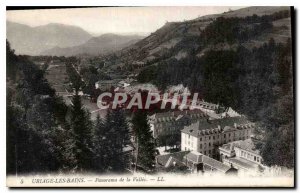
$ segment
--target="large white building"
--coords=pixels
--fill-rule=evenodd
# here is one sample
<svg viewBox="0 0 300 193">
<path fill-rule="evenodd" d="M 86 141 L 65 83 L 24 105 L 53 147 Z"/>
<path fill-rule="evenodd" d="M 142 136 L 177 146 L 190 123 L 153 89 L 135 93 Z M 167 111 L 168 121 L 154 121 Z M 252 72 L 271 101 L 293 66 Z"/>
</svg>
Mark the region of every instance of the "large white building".
<svg viewBox="0 0 300 193">
<path fill-rule="evenodd" d="M 219 158 L 219 153 L 218 147 L 224 144 L 235 141 L 248 139 L 251 135 L 254 127 L 254 124 L 249 121 L 244 117 L 229 117 L 227 118 L 211 120 L 205 119 L 207 120 L 201 120 L 188 126 L 185 126 L 181 133 L 181 151 L 195 151 L 210 157 Z"/>
</svg>

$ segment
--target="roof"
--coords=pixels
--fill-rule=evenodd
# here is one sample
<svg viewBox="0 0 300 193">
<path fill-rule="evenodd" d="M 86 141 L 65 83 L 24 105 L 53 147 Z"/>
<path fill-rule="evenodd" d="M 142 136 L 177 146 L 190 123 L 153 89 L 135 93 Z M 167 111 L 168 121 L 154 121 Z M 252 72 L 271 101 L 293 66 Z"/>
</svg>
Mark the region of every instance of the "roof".
<svg viewBox="0 0 300 193">
<path fill-rule="evenodd" d="M 246 169 L 255 169 L 257 166 L 258 165 L 245 159 L 241 158 L 233 157 L 235 158 L 228 158 L 230 162 L 239 166 Z"/>
<path fill-rule="evenodd" d="M 218 148 L 224 150 L 228 152 L 234 151 L 233 150 L 233 146 L 234 148 L 233 143 L 226 143 L 228 144 L 224 144 Z"/>
<path fill-rule="evenodd" d="M 204 155 L 203 158 L 203 163 L 212 167 L 217 170 L 225 173 L 227 171 L 231 168 L 230 166 L 226 165 L 221 162 L 216 160 Z"/>
<path fill-rule="evenodd" d="M 219 105 L 217 104 L 215 104 L 203 101 L 199 101 L 201 102 L 198 102 L 198 105 L 204 108 L 215 110 L 215 109 L 219 108 Z"/>
<path fill-rule="evenodd" d="M 260 154 L 260 151 L 257 149 L 256 148 L 255 143 L 254 145 L 253 139 L 249 138 L 250 139 L 243 140 L 232 142 L 234 145 L 234 146 L 239 148 L 253 153 Z"/>
<path fill-rule="evenodd" d="M 185 156 L 185 158 L 194 163 L 202 163 L 206 165 L 208 165 L 213 168 L 221 172 L 227 172 L 231 167 L 226 165 L 221 162 L 209 157 L 198 152 L 193 151 L 189 153 Z"/>
<path fill-rule="evenodd" d="M 198 152 L 193 151 L 189 153 L 184 157 L 190 161 L 194 162 L 195 163 L 202 163 L 202 156 L 204 155 Z"/>
<path fill-rule="evenodd" d="M 153 114 L 151 117 L 154 120 L 158 123 L 159 122 L 165 122 L 178 120 L 186 115 L 192 118 L 202 118 L 206 117 L 206 116 L 203 111 L 202 111 L 198 109 L 194 110 L 189 110 L 179 111 L 181 110 L 165 112 Z"/>
<path fill-rule="evenodd" d="M 167 162 L 164 167 L 169 168 L 167 167 L 174 166 L 173 164 L 176 163 L 177 166 L 183 166 L 184 164 L 183 165 L 182 160 L 177 159 L 171 156 L 171 158 L 170 156 Z"/>
<path fill-rule="evenodd" d="M 107 84 L 116 83 L 119 81 L 117 80 L 113 79 L 115 80 L 103 80 L 95 82 L 98 84 Z"/>
<path fill-rule="evenodd" d="M 129 145 L 124 147 L 123 148 L 123 152 L 127 152 L 135 150 L 133 149 L 135 148 Z"/>
<path fill-rule="evenodd" d="M 188 151 L 179 151 L 181 152 L 177 152 L 164 155 L 160 155 L 156 156 L 156 162 L 160 165 L 165 166 L 163 167 L 168 167 L 172 165 L 174 161 L 175 162 L 178 164 L 182 163 L 183 159 L 184 156 L 190 152 Z"/>
<path fill-rule="evenodd" d="M 201 135 L 214 134 L 212 133 L 228 132 L 234 130 L 236 130 L 235 125 L 236 124 L 237 126 L 246 125 L 251 122 L 249 122 L 245 117 L 226 117 L 228 118 L 210 120 L 206 119 L 203 119 L 196 122 L 188 126 L 185 126 L 182 132 L 185 133 L 189 134 L 193 136 L 197 137 Z M 243 127 L 238 127 L 239 130 Z M 250 127 L 250 125 L 247 126 Z"/>
</svg>

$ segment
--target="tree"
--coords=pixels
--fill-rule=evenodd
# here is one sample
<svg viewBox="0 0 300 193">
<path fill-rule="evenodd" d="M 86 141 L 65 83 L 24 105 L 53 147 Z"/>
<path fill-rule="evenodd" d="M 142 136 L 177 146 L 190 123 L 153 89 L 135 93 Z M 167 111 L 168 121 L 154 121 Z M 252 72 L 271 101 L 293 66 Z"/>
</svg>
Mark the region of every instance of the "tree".
<svg viewBox="0 0 300 193">
<path fill-rule="evenodd" d="M 129 163 L 128 156 L 125 155 L 122 149 L 130 144 L 130 138 L 128 126 L 125 116 L 124 111 L 120 109 L 114 110 L 108 110 L 104 124 L 102 135 L 102 151 L 104 159 L 103 161 L 105 166 L 105 169 L 111 172 L 124 172 L 125 168 Z"/>
<path fill-rule="evenodd" d="M 7 173 L 13 174 L 19 173 L 51 172 L 60 170 L 62 167 L 61 150 L 62 144 L 57 133 L 62 130 L 62 126 L 56 113 L 62 109 L 58 108 L 58 99 L 55 95 L 55 92 L 44 77 L 44 71 L 40 69 L 25 56 L 16 56 L 7 43 L 8 56 L 7 59 L 7 65 L 12 67 L 7 74 L 7 78 L 12 84 L 8 83 L 7 94 L 7 147 Z"/>
<path fill-rule="evenodd" d="M 124 170 L 129 161 L 126 156 L 124 156 L 123 148 L 130 144 L 130 139 L 128 125 L 125 117 L 124 110 L 120 109 L 114 109 L 111 114 L 112 120 L 112 127 L 114 128 L 115 136 L 115 153 L 116 153 L 113 166 L 114 170 L 119 172 Z"/>
<path fill-rule="evenodd" d="M 104 172 L 107 167 L 106 165 L 107 165 L 108 160 L 105 160 L 105 152 L 107 147 L 106 147 L 104 142 L 105 136 L 104 137 L 105 131 L 105 125 L 104 120 L 101 119 L 99 114 L 98 113 L 94 126 L 93 136 L 94 154 L 94 161 L 93 166 L 96 171 L 100 172 Z"/>
<path fill-rule="evenodd" d="M 136 166 L 140 166 L 146 170 L 151 170 L 154 168 L 155 162 L 155 147 L 154 140 L 152 136 L 152 133 L 150 129 L 150 125 L 149 125 L 147 116 L 146 112 L 138 111 L 134 113 L 132 121 L 134 133 L 137 141 L 137 161 Z"/>
<path fill-rule="evenodd" d="M 92 147 L 92 140 L 91 142 L 92 136 L 92 124 L 90 120 L 90 116 L 88 112 L 83 108 L 80 97 L 77 90 L 76 90 L 75 94 L 73 97 L 72 102 L 73 106 L 71 108 L 71 115 L 70 124 L 72 129 L 74 133 L 76 152 L 75 151 L 75 156 L 77 160 L 77 170 L 80 171 L 88 171 L 92 169 L 92 154 L 93 156 Z"/>
</svg>

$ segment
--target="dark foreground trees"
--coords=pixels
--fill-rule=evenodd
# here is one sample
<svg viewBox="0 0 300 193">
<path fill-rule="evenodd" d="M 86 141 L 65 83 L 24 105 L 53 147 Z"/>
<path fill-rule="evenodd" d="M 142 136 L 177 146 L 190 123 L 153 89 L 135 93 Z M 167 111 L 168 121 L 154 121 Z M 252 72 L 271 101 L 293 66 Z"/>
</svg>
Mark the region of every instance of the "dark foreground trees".
<svg viewBox="0 0 300 193">
<path fill-rule="evenodd" d="M 136 164 L 146 170 L 151 170 L 154 168 L 155 162 L 154 163 L 155 157 L 155 149 L 154 140 L 152 136 L 152 132 L 151 132 L 146 113 L 141 111 L 138 111 L 134 113 L 134 115 L 132 121 L 133 126 L 133 130 L 135 134 L 137 147 Z"/>
<path fill-rule="evenodd" d="M 130 143 L 130 139 L 127 122 L 123 111 L 119 110 L 110 112 L 105 120 L 98 119 L 94 126 L 90 119 L 90 114 L 84 109 L 78 91 L 81 84 L 74 84 L 81 78 L 79 77 L 73 80 L 73 84 L 75 92 L 72 98 L 72 105 L 68 106 L 65 104 L 62 98 L 55 95 L 55 90 L 52 89 L 44 77 L 44 71 L 40 69 L 25 56 L 16 56 L 7 41 L 7 64 L 8 68 L 7 77 L 7 124 L 6 128 L 7 132 L 7 174 L 29 174 L 55 172 L 93 172 L 97 173 L 110 172 L 124 172 L 125 168 L 128 164 L 129 158 L 123 156 L 123 148 Z"/>
<path fill-rule="evenodd" d="M 23 56 L 16 56 L 7 41 L 7 64 L 9 71 L 7 75 L 7 151 L 7 173 L 11 174 L 22 173 L 34 173 L 42 171 L 48 172 L 61 170 L 62 166 L 62 150 L 63 143 L 62 139 L 58 137 L 57 133 L 64 133 L 65 129 L 62 117 L 64 117 L 65 109 L 65 105 L 60 105 L 61 99 L 55 95 L 55 92 L 49 85 L 43 76 L 43 71 L 36 66 Z"/>
<path fill-rule="evenodd" d="M 124 152 L 125 147 L 131 146 L 129 130 L 127 121 L 125 115 L 124 111 L 120 109 L 114 110 L 109 110 L 105 118 L 106 119 L 102 119 L 98 116 L 95 123 L 94 138 L 94 145 L 96 160 L 97 160 L 96 167 L 97 170 L 101 171 L 117 173 L 124 172 L 127 168 L 130 163 L 130 156 L 127 156 Z"/>
<path fill-rule="evenodd" d="M 86 170 L 88 171 L 93 169 L 92 166 L 93 155 L 92 136 L 92 123 L 90 120 L 90 116 L 88 112 L 84 109 L 81 103 L 81 100 L 77 90 L 72 100 L 71 113 L 70 124 L 72 129 L 74 133 L 75 151 L 75 155 L 77 162 L 77 169 L 78 171 L 82 171 Z"/>
</svg>

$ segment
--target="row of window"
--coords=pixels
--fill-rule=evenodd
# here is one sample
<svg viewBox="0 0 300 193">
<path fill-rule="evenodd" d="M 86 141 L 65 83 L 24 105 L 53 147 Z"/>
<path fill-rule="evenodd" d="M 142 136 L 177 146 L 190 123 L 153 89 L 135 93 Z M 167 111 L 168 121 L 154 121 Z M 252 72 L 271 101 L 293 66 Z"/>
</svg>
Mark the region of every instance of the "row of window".
<svg viewBox="0 0 300 193">
<path fill-rule="evenodd" d="M 260 158 L 257 156 L 250 154 L 249 152 L 241 151 L 241 157 L 243 157 L 249 160 L 254 161 L 260 163 Z"/>
<path fill-rule="evenodd" d="M 189 125 L 190 123 L 190 121 L 186 120 L 182 121 L 172 121 L 164 123 L 156 123 L 155 126 L 158 127 L 163 127 L 171 125 L 181 125 L 179 126 L 185 125 Z"/>
<path fill-rule="evenodd" d="M 173 133 L 179 130 L 177 129 L 179 128 L 173 127 L 167 127 L 169 128 L 161 129 L 156 129 L 157 134 L 166 133 L 166 132 L 169 133 Z"/>
<path fill-rule="evenodd" d="M 208 140 L 214 139 L 212 140 L 219 139 L 220 139 L 221 135 L 217 135 L 215 136 L 210 136 L 200 137 L 200 141 L 205 140 L 209 139 Z M 233 133 L 233 135 L 234 137 L 239 135 L 243 135 L 248 134 L 246 135 L 250 134 L 250 130 L 246 130 L 244 134 L 244 132 L 237 133 Z M 228 133 L 227 136 L 225 132 L 224 137 L 224 138 L 229 137 L 229 138 L 231 137 L 231 133 Z M 236 134 L 238 135 L 235 135 Z"/>
<path fill-rule="evenodd" d="M 205 143 L 202 144 L 202 143 L 199 144 L 199 148 L 200 150 L 205 149 L 208 147 L 208 148 L 212 148 L 216 145 L 218 145 L 231 142 L 237 140 L 245 140 L 245 139 L 250 137 L 248 136 L 242 136 L 244 137 L 240 137 L 237 139 L 233 139 L 223 140 Z M 194 148 L 193 139 L 191 140 L 186 137 L 188 135 L 185 135 L 184 144 L 192 147 L 193 148 Z M 189 137 L 190 139 L 190 134 Z"/>
<path fill-rule="evenodd" d="M 221 139 L 220 141 L 217 141 L 214 143 L 209 142 L 208 145 L 208 147 L 213 147 L 211 146 L 222 144 L 222 143 Z M 202 147 L 206 148 L 206 143 L 202 144 L 202 142 L 199 146 L 200 149 L 204 148 Z M 247 137 L 243 136 L 245 137 L 239 137 L 238 140 L 244 140 L 250 136 L 245 136 Z M 226 143 L 234 141 L 235 140 L 228 139 L 227 141 L 225 140 L 224 139 L 223 143 Z"/>
</svg>

